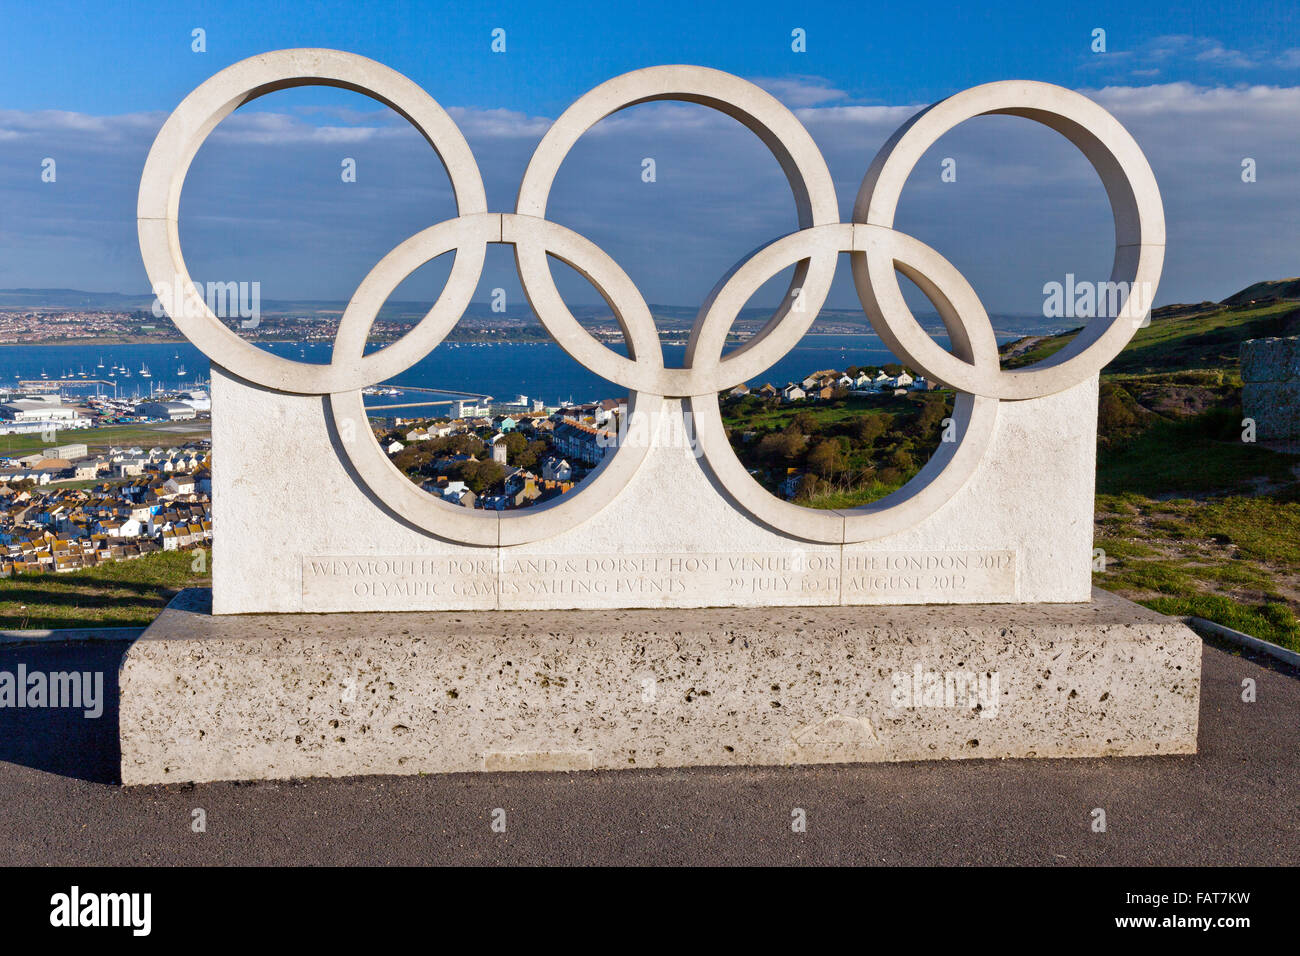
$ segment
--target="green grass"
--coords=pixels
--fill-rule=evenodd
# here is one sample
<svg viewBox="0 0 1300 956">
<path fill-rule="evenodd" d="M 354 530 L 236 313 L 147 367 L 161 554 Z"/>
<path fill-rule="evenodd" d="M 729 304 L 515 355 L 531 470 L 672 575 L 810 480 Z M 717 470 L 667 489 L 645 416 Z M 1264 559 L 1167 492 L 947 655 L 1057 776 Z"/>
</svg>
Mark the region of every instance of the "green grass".
<svg viewBox="0 0 1300 956">
<path fill-rule="evenodd" d="M 199 551 L 159 553 L 133 560 L 106 563 L 96 568 L 57 574 L 53 572 L 22 574 L 0 579 L 0 629 L 95 627 L 144 627 L 151 622 L 179 590 L 193 586 L 210 586 L 211 552 L 204 553 L 205 571 L 193 570 Z"/>
<path fill-rule="evenodd" d="M 723 407 L 725 424 L 734 431 L 768 431 L 785 429 L 800 414 L 811 415 L 824 430 L 832 430 L 834 426 L 853 420 L 864 413 L 910 411 L 914 410 L 914 403 L 906 399 L 884 394 L 868 396 L 851 395 L 825 402 L 764 403 L 751 410 L 748 403 L 726 402 Z"/>
<path fill-rule="evenodd" d="M 1288 566 L 1300 570 L 1300 503 L 1275 501 L 1269 498 L 1231 497 L 1203 503 L 1189 510 L 1186 521 L 1202 537 L 1220 536 L 1235 548 L 1236 556 L 1248 560 Z"/>
<path fill-rule="evenodd" d="M 48 491 L 60 489 L 85 490 L 106 484 L 118 486 L 126 483 L 132 479 L 111 479 L 101 477 L 93 479 L 54 482 L 42 489 Z"/>
<path fill-rule="evenodd" d="M 1164 319 L 1154 319 L 1147 328 L 1139 329 L 1130 343 L 1108 369 L 1112 374 L 1133 371 L 1203 368 L 1221 369 L 1237 367 L 1239 344 L 1246 339 L 1296 333 L 1295 323 L 1287 318 L 1296 308 L 1296 302 L 1277 302 L 1257 307 L 1225 308 L 1207 313 Z"/>
<path fill-rule="evenodd" d="M 1300 651 L 1300 625 L 1296 624 L 1294 592 L 1300 584 L 1300 503 L 1271 495 L 1157 500 L 1130 492 L 1120 495 L 1097 495 L 1095 546 L 1106 552 L 1106 568 L 1094 574 L 1094 583 L 1168 615 L 1197 616 Z"/>
<path fill-rule="evenodd" d="M 1219 408 L 1194 417 L 1176 421 L 1158 420 L 1128 441 L 1113 443 L 1098 450 L 1097 490 L 1104 494 L 1136 493 L 1148 496 L 1182 496 L 1250 490 L 1258 478 L 1282 486 L 1295 480 L 1296 458 L 1241 441 L 1239 415 Z"/>
<path fill-rule="evenodd" d="M 871 481 L 848 491 L 834 491 L 812 496 L 800 502 L 801 506 L 817 509 L 833 510 L 854 508 L 872 503 L 901 488 L 905 482 L 900 483 L 884 484 L 878 481 Z"/>
<path fill-rule="evenodd" d="M 113 446 L 133 445 L 170 447 L 183 445 L 188 442 L 211 437 L 210 422 L 195 422 L 112 425 L 92 429 L 60 430 L 53 441 L 44 440 L 39 434 L 0 435 L 0 457 L 16 457 L 34 453 L 52 445 L 85 444 L 92 450 L 101 450 Z"/>
<path fill-rule="evenodd" d="M 1300 651 L 1300 624 L 1291 608 L 1284 603 L 1275 601 L 1256 606 L 1246 605 L 1229 597 L 1213 594 L 1196 594 L 1184 596 L 1168 596 L 1140 602 L 1153 610 L 1166 615 L 1199 617 L 1295 651 Z"/>
<path fill-rule="evenodd" d="M 1103 549 L 1109 558 L 1125 558 L 1129 559 L 1138 558 L 1155 557 L 1158 553 L 1155 549 L 1124 538 L 1098 533 L 1094 538 L 1094 547 Z"/>
<path fill-rule="evenodd" d="M 1139 372 L 1178 371 L 1188 369 L 1229 369 L 1238 367 L 1238 351 L 1241 341 L 1251 338 L 1300 334 L 1300 319 L 1295 314 L 1298 304 L 1292 300 L 1257 306 L 1232 307 L 1221 306 L 1164 317 L 1154 316 L 1149 326 L 1138 330 L 1126 348 L 1106 369 L 1109 375 Z M 1059 336 L 1050 337 L 1005 364 L 1010 368 L 1032 364 L 1057 352 L 1070 341 L 1077 329 Z"/>
</svg>

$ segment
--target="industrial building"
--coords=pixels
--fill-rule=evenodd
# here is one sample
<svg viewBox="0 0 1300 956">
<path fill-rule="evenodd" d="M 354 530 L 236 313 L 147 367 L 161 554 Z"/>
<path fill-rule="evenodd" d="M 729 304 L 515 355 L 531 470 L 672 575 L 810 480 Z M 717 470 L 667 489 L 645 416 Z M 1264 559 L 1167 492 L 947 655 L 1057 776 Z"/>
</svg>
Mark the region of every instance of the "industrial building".
<svg viewBox="0 0 1300 956">
<path fill-rule="evenodd" d="M 140 403 L 136 409 L 137 414 L 147 417 L 173 421 L 195 419 L 197 412 L 193 405 L 182 402 L 170 401 Z"/>
</svg>

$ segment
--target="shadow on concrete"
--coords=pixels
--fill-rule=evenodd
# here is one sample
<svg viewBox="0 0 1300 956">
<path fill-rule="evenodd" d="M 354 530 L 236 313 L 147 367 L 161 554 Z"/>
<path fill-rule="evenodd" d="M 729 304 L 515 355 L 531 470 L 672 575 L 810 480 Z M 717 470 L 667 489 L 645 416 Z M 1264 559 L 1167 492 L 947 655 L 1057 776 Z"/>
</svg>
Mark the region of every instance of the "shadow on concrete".
<svg viewBox="0 0 1300 956">
<path fill-rule="evenodd" d="M 131 641 L 99 642 L 67 642 L 0 645 L 0 673 L 11 675 L 16 683 L 20 665 L 28 675 L 60 673 L 78 672 L 102 676 L 102 692 L 98 698 L 102 711 L 97 717 L 86 717 L 86 707 L 16 707 L 7 701 L 0 708 L 0 761 L 98 783 L 117 783 L 120 779 L 119 716 L 119 667 Z"/>
</svg>

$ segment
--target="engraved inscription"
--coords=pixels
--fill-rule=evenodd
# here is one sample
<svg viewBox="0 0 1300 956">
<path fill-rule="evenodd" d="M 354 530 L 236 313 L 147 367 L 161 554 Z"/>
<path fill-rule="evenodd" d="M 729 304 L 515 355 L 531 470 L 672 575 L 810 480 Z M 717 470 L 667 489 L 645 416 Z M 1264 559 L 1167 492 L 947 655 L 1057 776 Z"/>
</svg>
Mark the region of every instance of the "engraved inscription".
<svg viewBox="0 0 1300 956">
<path fill-rule="evenodd" d="M 1014 601 L 1016 588 L 1016 552 L 1008 550 L 987 551 L 846 551 L 843 557 L 843 599 L 846 604 L 950 603 Z"/>
<path fill-rule="evenodd" d="M 837 602 L 840 573 L 838 552 L 773 552 L 734 554 L 669 554 L 528 556 L 508 553 L 502 556 L 501 589 L 503 607 L 551 606 L 556 597 L 597 595 L 637 606 L 697 606 L 760 603 L 808 604 Z"/>
<path fill-rule="evenodd" d="M 305 610 L 351 609 L 362 599 L 369 606 L 398 609 L 417 607 L 476 608 L 495 607 L 498 584 L 498 562 L 495 556 L 473 557 L 441 556 L 377 556 L 315 557 L 303 556 L 302 561 L 302 596 Z"/>
<path fill-rule="evenodd" d="M 301 557 L 303 610 L 347 609 L 360 604 L 396 609 L 548 608 L 599 605 L 620 607 L 909 603 L 942 603 L 1015 600 L 1015 551 L 841 551 L 829 549 L 784 552 L 542 555 L 513 552 L 479 556 L 363 556 Z"/>
</svg>

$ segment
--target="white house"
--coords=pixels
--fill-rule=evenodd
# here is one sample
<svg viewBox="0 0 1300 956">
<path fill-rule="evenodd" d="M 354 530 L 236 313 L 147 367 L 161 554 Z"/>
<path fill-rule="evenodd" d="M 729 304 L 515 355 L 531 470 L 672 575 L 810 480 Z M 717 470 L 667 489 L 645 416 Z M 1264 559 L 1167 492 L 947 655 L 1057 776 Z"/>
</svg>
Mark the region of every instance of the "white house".
<svg viewBox="0 0 1300 956">
<path fill-rule="evenodd" d="M 542 465 L 542 476 L 544 480 L 551 480 L 565 482 L 572 480 L 572 468 L 568 460 L 551 457 L 545 460 Z"/>
<path fill-rule="evenodd" d="M 801 400 L 806 397 L 806 391 L 796 383 L 791 383 L 782 389 L 782 397 L 787 402 L 791 402 Z"/>
<path fill-rule="evenodd" d="M 474 494 L 463 481 L 450 481 L 441 491 L 443 499 L 453 504 L 472 506 L 476 499 Z"/>
<path fill-rule="evenodd" d="M 162 485 L 167 492 L 174 495 L 186 495 L 195 493 L 196 489 L 196 483 L 193 477 L 184 475 L 173 475 Z"/>
<path fill-rule="evenodd" d="M 97 522 L 97 532 L 115 537 L 128 538 L 138 537 L 142 532 L 142 523 L 136 518 L 123 519 L 115 518 L 105 518 Z"/>
</svg>

